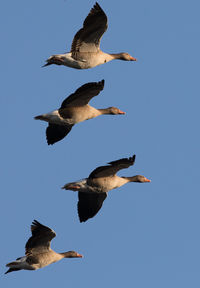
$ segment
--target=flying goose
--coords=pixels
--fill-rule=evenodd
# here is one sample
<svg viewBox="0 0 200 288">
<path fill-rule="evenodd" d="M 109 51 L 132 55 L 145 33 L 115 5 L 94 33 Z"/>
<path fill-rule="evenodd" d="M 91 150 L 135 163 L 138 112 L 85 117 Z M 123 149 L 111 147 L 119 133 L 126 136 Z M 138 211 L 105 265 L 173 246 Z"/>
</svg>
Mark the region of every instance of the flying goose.
<svg viewBox="0 0 200 288">
<path fill-rule="evenodd" d="M 79 191 L 78 196 L 78 213 L 80 222 L 84 222 L 91 218 L 95 216 L 102 207 L 103 203 L 107 196 L 107 192 L 111 190 L 119 187 L 129 182 L 138 182 L 143 183 L 152 181 L 141 175 L 138 175 L 130 177 L 120 177 L 115 174 L 120 170 L 126 168 L 133 165 L 135 161 L 135 154 L 129 158 L 125 158 L 118 160 L 110 162 L 105 166 L 101 166 L 92 171 L 88 178 L 86 178 L 80 181 L 65 184 L 62 188 L 63 189 L 75 191 Z"/>
<path fill-rule="evenodd" d="M 43 67 L 53 64 L 60 65 L 64 65 L 72 68 L 81 69 L 86 69 L 94 67 L 105 63 L 115 59 L 123 60 L 128 61 L 136 61 L 136 58 L 132 57 L 127 53 L 109 54 L 104 52 L 100 50 L 100 40 L 104 33 L 107 29 L 107 17 L 106 15 L 98 3 L 96 3 L 90 11 L 83 24 L 83 27 L 78 31 L 74 37 L 71 47 L 71 51 L 67 53 L 63 54 L 53 55 L 46 60 L 46 64 Z"/>
<path fill-rule="evenodd" d="M 49 113 L 41 115 L 35 117 L 36 120 L 40 120 L 47 121 L 49 124 L 46 130 L 46 136 L 48 144 L 53 144 L 59 141 L 65 137 L 69 133 L 72 128 L 74 124 L 105 114 L 117 115 L 126 113 L 115 107 L 111 107 L 104 109 L 97 109 L 89 105 L 88 104 L 91 99 L 95 96 L 97 96 L 104 87 L 104 80 L 103 80 L 99 82 L 93 82 L 85 84 L 79 88 L 72 94 L 65 99 L 62 103 L 61 107 L 59 109 Z"/>
<path fill-rule="evenodd" d="M 27 242 L 25 248 L 25 252 L 26 256 L 18 258 L 13 262 L 9 263 L 5 266 L 10 268 L 4 273 L 6 274 L 14 271 L 23 270 L 21 269 L 28 270 L 35 270 L 41 268 L 58 261 L 64 258 L 82 258 L 82 255 L 74 251 L 70 251 L 62 253 L 58 253 L 52 250 L 50 247 L 51 240 L 56 236 L 56 233 L 51 229 L 39 223 L 39 222 L 35 220 L 32 222 L 31 229 L 32 235 Z"/>
</svg>

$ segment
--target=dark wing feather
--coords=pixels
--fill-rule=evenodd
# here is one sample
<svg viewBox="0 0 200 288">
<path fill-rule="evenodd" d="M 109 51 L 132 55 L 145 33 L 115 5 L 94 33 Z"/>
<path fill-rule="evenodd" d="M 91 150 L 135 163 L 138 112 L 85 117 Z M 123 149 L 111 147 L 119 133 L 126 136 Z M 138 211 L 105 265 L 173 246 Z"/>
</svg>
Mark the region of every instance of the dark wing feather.
<svg viewBox="0 0 200 288">
<path fill-rule="evenodd" d="M 95 216 L 101 208 L 103 204 L 103 201 L 106 199 L 107 195 L 106 193 L 83 193 L 79 192 L 78 195 L 78 200 L 79 198 L 78 205 L 78 213 L 80 221 L 80 222 L 84 222 L 91 218 Z"/>
<path fill-rule="evenodd" d="M 71 130 L 73 126 L 74 125 L 67 125 L 69 126 L 64 125 L 60 125 L 49 123 L 49 124 L 46 130 L 46 137 L 48 145 L 53 144 L 63 139 Z"/>
<path fill-rule="evenodd" d="M 107 163 L 110 165 L 97 167 L 95 170 L 93 170 L 89 176 L 89 179 L 100 177 L 107 177 L 115 175 L 118 171 L 122 169 L 127 168 L 132 165 L 134 164 L 136 155 L 131 156 L 133 157 L 127 158 L 125 158 L 118 160 Z"/>
<path fill-rule="evenodd" d="M 120 166 L 121 168 L 119 169 L 127 168 L 128 168 L 128 167 L 133 165 L 135 161 L 136 155 L 132 155 L 134 156 L 128 158 L 124 158 L 119 160 L 109 162 L 108 164 L 115 166 Z"/>
<path fill-rule="evenodd" d="M 31 229 L 32 235 L 27 242 L 25 247 L 26 253 L 26 255 L 28 255 L 34 252 L 36 253 L 40 251 L 47 250 L 50 248 L 50 243 L 52 239 L 56 236 L 56 233 L 51 229 L 39 223 L 39 222 L 35 220 L 32 222 Z"/>
<path fill-rule="evenodd" d="M 104 80 L 103 80 L 99 82 L 93 82 L 87 83 L 83 85 L 79 88 L 72 94 L 63 101 L 60 109 L 63 109 L 72 106 L 80 106 L 87 105 L 91 99 L 95 96 L 97 96 L 104 87 Z"/>
<path fill-rule="evenodd" d="M 10 268 L 3 274 L 11 273 L 9 272 L 17 271 L 21 270 L 21 268 Z"/>
<path fill-rule="evenodd" d="M 74 37 L 71 48 L 72 56 L 72 57 L 76 58 L 76 52 L 98 52 L 99 50 L 100 40 L 102 36 L 107 29 L 107 17 L 106 15 L 98 3 L 96 3 L 90 11 L 83 24 L 83 28 L 82 28 L 78 31 Z"/>
</svg>

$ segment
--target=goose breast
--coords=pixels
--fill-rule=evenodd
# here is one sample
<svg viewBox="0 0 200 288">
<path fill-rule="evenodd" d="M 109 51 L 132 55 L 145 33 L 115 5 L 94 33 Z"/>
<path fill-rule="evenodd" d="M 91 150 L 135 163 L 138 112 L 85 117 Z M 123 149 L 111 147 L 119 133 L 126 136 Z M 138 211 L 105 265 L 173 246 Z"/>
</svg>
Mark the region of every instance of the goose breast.
<svg viewBox="0 0 200 288">
<path fill-rule="evenodd" d="M 107 192 L 111 190 L 119 187 L 123 185 L 128 182 L 123 178 L 120 177 L 116 175 L 115 176 L 109 177 L 101 177 L 90 179 L 88 179 L 88 184 L 92 186 L 98 187 L 97 192 Z"/>
<path fill-rule="evenodd" d="M 83 105 L 85 106 L 78 106 L 70 107 L 62 109 L 60 109 L 59 113 L 61 116 L 62 117 L 66 119 L 72 119 L 73 123 L 74 124 L 90 119 L 95 117 L 101 114 L 100 113 L 97 109 L 88 105 Z"/>
</svg>

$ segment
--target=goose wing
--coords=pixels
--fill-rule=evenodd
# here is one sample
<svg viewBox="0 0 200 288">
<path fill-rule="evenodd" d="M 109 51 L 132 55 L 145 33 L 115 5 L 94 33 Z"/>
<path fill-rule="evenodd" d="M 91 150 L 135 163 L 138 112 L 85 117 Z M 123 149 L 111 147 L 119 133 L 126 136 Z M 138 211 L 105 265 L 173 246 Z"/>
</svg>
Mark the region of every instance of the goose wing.
<svg viewBox="0 0 200 288">
<path fill-rule="evenodd" d="M 97 167 L 95 170 L 93 170 L 89 176 L 89 179 L 101 177 L 105 177 L 114 176 L 118 171 L 122 169 L 127 168 L 132 165 L 134 164 L 136 155 L 133 155 L 133 156 L 129 158 L 125 158 L 114 161 L 107 163 L 110 165 Z"/>
<path fill-rule="evenodd" d="M 84 21 L 83 26 L 76 34 L 74 37 L 71 48 L 72 56 L 75 59 L 77 59 L 79 55 L 78 56 L 79 52 L 98 52 L 100 48 L 99 49 L 100 44 L 100 40 L 102 36 L 107 29 L 108 25 L 107 24 L 107 17 L 106 15 L 98 3 L 96 3 L 90 11 L 88 15 Z"/>
<path fill-rule="evenodd" d="M 107 193 L 91 193 L 79 192 L 78 195 L 78 200 L 79 198 L 78 205 L 78 213 L 80 221 L 80 222 L 84 222 L 91 218 L 95 216 L 101 208 L 105 199 L 106 199 L 107 195 Z"/>
<path fill-rule="evenodd" d="M 87 83 L 83 85 L 79 88 L 72 94 L 69 96 L 63 101 L 60 109 L 63 109 L 72 106 L 80 106 L 87 105 L 91 99 L 95 96 L 97 96 L 104 87 L 104 80 L 103 80 L 99 82 L 93 82 Z"/>
<path fill-rule="evenodd" d="M 32 223 L 31 228 L 32 235 L 27 242 L 25 246 L 25 251 L 26 255 L 29 255 L 35 253 L 35 254 L 43 252 L 50 249 L 50 245 L 51 241 L 56 235 L 56 234 L 53 230 L 48 227 L 43 225 L 37 221 L 35 219 Z"/>
<path fill-rule="evenodd" d="M 57 142 L 63 139 L 71 130 L 73 126 L 74 125 L 60 125 L 49 123 L 48 127 L 46 129 L 46 137 L 48 145 L 52 145 Z"/>
</svg>

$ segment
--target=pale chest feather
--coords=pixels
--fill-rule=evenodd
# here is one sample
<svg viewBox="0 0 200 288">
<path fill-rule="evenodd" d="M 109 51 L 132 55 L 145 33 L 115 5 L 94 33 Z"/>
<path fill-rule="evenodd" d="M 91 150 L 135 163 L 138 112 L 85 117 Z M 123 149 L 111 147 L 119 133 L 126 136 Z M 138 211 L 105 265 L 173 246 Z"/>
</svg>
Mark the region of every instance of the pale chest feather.
<svg viewBox="0 0 200 288">
<path fill-rule="evenodd" d="M 91 181 L 91 183 L 89 179 L 89 183 L 93 184 L 94 185 L 98 187 L 99 187 L 99 192 L 107 192 L 111 190 L 119 187 L 127 183 L 127 180 L 123 178 L 119 177 L 115 175 L 116 176 L 110 177 L 105 177 L 93 178 Z"/>
<path fill-rule="evenodd" d="M 79 52 L 75 54 L 75 59 L 73 58 L 71 53 L 60 55 L 63 61 L 63 64 L 69 67 L 75 68 L 78 69 L 86 69 L 90 68 L 103 64 L 112 60 L 113 60 L 113 57 L 109 54 L 100 51 L 98 52 Z"/>
<path fill-rule="evenodd" d="M 97 66 L 108 62 L 114 59 L 113 58 L 110 54 L 105 53 L 101 51 L 100 50 L 97 54 L 97 52 L 91 53 L 93 52 L 88 52 L 82 53 L 81 51 L 80 56 L 81 58 L 86 67 L 85 68 L 85 69 L 88 68 L 96 67 Z"/>
<path fill-rule="evenodd" d="M 42 253 L 38 255 L 38 263 L 32 263 L 32 267 L 35 267 L 33 268 L 38 269 L 44 267 L 48 265 L 56 262 L 62 259 L 63 257 L 63 256 L 53 251 L 49 251 L 46 253 Z M 30 264 L 31 266 L 31 263 Z"/>
<path fill-rule="evenodd" d="M 84 105 L 86 106 L 78 106 L 61 109 L 59 111 L 60 116 L 65 119 L 70 119 L 73 125 L 74 124 L 87 120 L 91 119 L 100 115 L 100 112 L 96 109 L 93 107 L 89 105 Z"/>
</svg>

